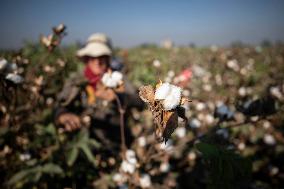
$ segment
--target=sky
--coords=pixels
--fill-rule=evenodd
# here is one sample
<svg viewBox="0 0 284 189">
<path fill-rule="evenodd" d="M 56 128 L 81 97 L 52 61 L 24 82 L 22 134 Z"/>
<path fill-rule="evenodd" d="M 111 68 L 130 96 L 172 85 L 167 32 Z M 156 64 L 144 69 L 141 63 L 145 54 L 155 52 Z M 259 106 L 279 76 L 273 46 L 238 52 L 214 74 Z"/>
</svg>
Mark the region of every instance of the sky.
<svg viewBox="0 0 284 189">
<path fill-rule="evenodd" d="M 40 33 L 46 35 L 51 33 L 51 27 L 63 23 L 67 26 L 68 35 L 64 39 L 64 44 L 71 44 L 77 42 L 85 42 L 90 34 L 97 32 L 102 32 L 107 34 L 112 40 L 114 46 L 121 47 L 130 47 L 145 43 L 155 43 L 159 44 L 162 40 L 171 39 L 176 45 L 187 45 L 191 43 L 201 46 L 212 45 L 227 45 L 235 41 L 241 41 L 246 43 L 257 44 L 265 39 L 273 41 L 281 40 L 284 41 L 284 0 L 175 0 L 84 0 L 80 1 L 68 0 L 0 0 L 0 48 L 18 48 L 24 45 L 24 41 L 38 41 Z"/>
</svg>

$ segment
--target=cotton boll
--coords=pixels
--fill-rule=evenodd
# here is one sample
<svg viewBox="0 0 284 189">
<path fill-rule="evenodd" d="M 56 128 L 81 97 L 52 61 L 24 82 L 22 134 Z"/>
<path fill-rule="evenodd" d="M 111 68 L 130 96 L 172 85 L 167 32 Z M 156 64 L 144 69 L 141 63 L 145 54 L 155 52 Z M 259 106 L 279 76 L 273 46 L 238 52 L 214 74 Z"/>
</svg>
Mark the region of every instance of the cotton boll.
<svg viewBox="0 0 284 189">
<path fill-rule="evenodd" d="M 135 165 L 137 162 L 137 160 L 135 156 L 135 152 L 132 150 L 127 150 L 126 153 L 126 160 L 130 163 Z"/>
<path fill-rule="evenodd" d="M 267 129 L 271 127 L 271 123 L 268 121 L 264 121 L 263 126 L 264 129 Z"/>
<path fill-rule="evenodd" d="M 15 63 L 11 63 L 7 65 L 8 72 L 16 72 L 18 68 L 17 64 Z"/>
<path fill-rule="evenodd" d="M 207 124 L 212 124 L 214 122 L 214 118 L 211 114 L 207 114 L 205 117 L 205 120 Z"/>
<path fill-rule="evenodd" d="M 31 159 L 31 155 L 28 153 L 23 153 L 25 154 L 20 154 L 19 159 L 22 161 L 26 161 Z"/>
<path fill-rule="evenodd" d="M 278 174 L 279 172 L 279 168 L 275 166 L 271 166 L 269 169 L 269 172 L 270 176 L 274 176 Z"/>
<path fill-rule="evenodd" d="M 125 181 L 126 182 L 127 179 L 123 174 L 117 173 L 113 175 L 112 180 L 118 184 L 118 185 L 122 185 Z"/>
<path fill-rule="evenodd" d="M 138 138 L 138 144 L 140 147 L 144 147 L 146 144 L 146 138 L 143 136 L 142 136 Z"/>
<path fill-rule="evenodd" d="M 118 72 L 119 71 L 115 71 L 111 73 L 113 74 L 111 75 L 113 80 L 117 81 L 115 82 L 120 82 L 121 81 L 123 77 L 122 73 Z"/>
<path fill-rule="evenodd" d="M 204 84 L 203 86 L 203 90 L 209 92 L 212 90 L 212 86 L 209 84 Z"/>
<path fill-rule="evenodd" d="M 170 139 L 166 142 L 168 143 L 164 143 L 164 142 L 160 144 L 160 149 L 167 151 L 171 150 L 173 147 L 173 143 L 171 139 Z"/>
<path fill-rule="evenodd" d="M 283 96 L 279 88 L 277 87 L 271 87 L 270 90 L 270 94 L 275 97 L 279 99 L 282 99 L 283 97 Z"/>
<path fill-rule="evenodd" d="M 195 118 L 191 120 L 189 124 L 190 127 L 194 129 L 199 128 L 201 126 L 201 122 L 197 119 Z"/>
<path fill-rule="evenodd" d="M 166 110 L 170 110 L 175 108 L 180 104 L 181 96 L 181 88 L 177 87 L 178 86 L 171 85 L 171 88 L 169 96 L 167 96 L 163 103 L 165 111 Z"/>
<path fill-rule="evenodd" d="M 194 161 L 197 157 L 196 153 L 192 151 L 188 153 L 188 158 L 190 161 Z"/>
<path fill-rule="evenodd" d="M 186 129 L 183 127 L 178 127 L 175 132 L 176 134 L 179 138 L 183 138 L 186 134 Z"/>
<path fill-rule="evenodd" d="M 133 174 L 135 170 L 137 162 L 137 160 L 135 156 L 135 152 L 132 150 L 127 150 L 126 153 L 126 160 L 123 161 L 121 165 L 121 170 L 124 172 L 128 173 Z"/>
<path fill-rule="evenodd" d="M 238 72 L 240 68 L 238 64 L 237 60 L 233 59 L 234 60 L 230 60 L 227 62 L 227 66 L 237 72 L 237 70 Z"/>
<path fill-rule="evenodd" d="M 241 142 L 242 143 L 239 143 L 237 147 L 238 147 L 239 150 L 244 150 L 246 146 L 245 143 Z"/>
<path fill-rule="evenodd" d="M 196 109 L 197 111 L 201 111 L 205 109 L 206 105 L 202 102 L 198 102 L 196 105 Z"/>
<path fill-rule="evenodd" d="M 174 95 L 171 95 L 169 96 L 164 100 L 163 105 L 164 109 L 167 110 L 171 110 L 177 107 L 180 103 L 180 96 L 179 98 Z"/>
<path fill-rule="evenodd" d="M 121 84 L 123 76 L 122 73 L 118 72 L 119 71 L 115 71 L 113 72 L 108 72 L 103 75 L 102 80 L 103 84 L 108 87 L 110 88 L 114 88 L 118 87 L 119 84 Z"/>
<path fill-rule="evenodd" d="M 265 134 L 263 139 L 266 144 L 269 145 L 275 145 L 276 143 L 276 141 L 273 135 L 269 134 Z"/>
<path fill-rule="evenodd" d="M 181 96 L 181 88 L 170 84 L 169 83 L 165 83 L 156 89 L 155 96 L 155 100 L 163 100 L 163 105 L 165 110 L 170 110 L 175 108 L 180 104 Z"/>
<path fill-rule="evenodd" d="M 171 79 L 172 78 L 175 76 L 175 72 L 172 70 L 171 69 L 168 73 L 168 75 Z"/>
<path fill-rule="evenodd" d="M 163 83 L 161 86 L 156 89 L 155 96 L 155 100 L 164 100 L 169 94 L 171 90 L 171 87 L 169 83 Z"/>
<path fill-rule="evenodd" d="M 0 59 L 0 71 L 5 69 L 8 63 L 6 59 L 2 59 L 1 61 Z"/>
<path fill-rule="evenodd" d="M 133 174 L 135 170 L 135 164 L 132 164 L 124 160 L 121 165 L 121 169 L 123 172 Z"/>
<path fill-rule="evenodd" d="M 238 94 L 243 97 L 246 96 L 247 92 L 245 87 L 240 87 L 238 91 Z"/>
<path fill-rule="evenodd" d="M 168 162 L 164 162 L 160 164 L 160 171 L 163 173 L 165 173 L 169 171 L 170 169 L 170 164 Z"/>
<path fill-rule="evenodd" d="M 159 67 L 161 66 L 161 62 L 159 60 L 155 59 L 153 62 L 153 66 L 158 68 Z"/>
<path fill-rule="evenodd" d="M 139 181 L 141 188 L 148 188 L 152 185 L 151 181 L 151 177 L 147 174 L 142 174 L 139 180 Z"/>
<path fill-rule="evenodd" d="M 183 90 L 182 94 L 184 95 L 182 96 L 188 97 L 190 95 L 190 91 L 188 90 Z"/>
<path fill-rule="evenodd" d="M 13 83 L 18 84 L 22 83 L 23 82 L 23 78 L 19 75 L 12 73 L 10 73 L 6 75 L 6 79 L 13 82 Z"/>
</svg>

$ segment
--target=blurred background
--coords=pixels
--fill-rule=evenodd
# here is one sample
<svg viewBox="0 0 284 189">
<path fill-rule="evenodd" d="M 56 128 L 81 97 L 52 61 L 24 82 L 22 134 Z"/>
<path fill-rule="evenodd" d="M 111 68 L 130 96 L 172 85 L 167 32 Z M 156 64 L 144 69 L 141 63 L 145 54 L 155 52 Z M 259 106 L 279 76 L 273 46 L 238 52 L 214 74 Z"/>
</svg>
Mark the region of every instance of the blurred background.
<svg viewBox="0 0 284 189">
<path fill-rule="evenodd" d="M 110 1 L 38 1 L 32 0 L 26 1 L 2 0 L 0 4 L 0 167 L 0 188 L 253 188 L 284 188 L 284 155 L 284 43 L 284 2 L 279 0 L 199 1 L 195 0 L 181 1 Z M 73 133 L 62 132 L 54 123 L 54 114 L 58 95 L 66 82 L 76 73 L 82 72 L 84 65 L 76 56 L 76 51 L 86 43 L 88 37 L 95 32 L 105 33 L 111 38 L 114 49 L 114 57 L 113 68 L 121 71 L 137 90 L 143 85 L 154 85 L 160 80 L 177 85 L 183 89 L 182 95 L 193 101 L 184 105 L 189 124 L 179 121 L 179 126 L 165 145 L 155 142 L 153 134 L 154 130 L 152 114 L 146 107 L 142 110 L 132 109 L 126 124 L 133 138 L 129 148 L 135 160 L 133 171 L 123 169 L 123 161 L 119 156 L 119 151 L 103 145 L 91 136 L 88 129 L 82 129 Z M 82 120 L 87 123 L 90 118 L 82 116 Z"/>
</svg>

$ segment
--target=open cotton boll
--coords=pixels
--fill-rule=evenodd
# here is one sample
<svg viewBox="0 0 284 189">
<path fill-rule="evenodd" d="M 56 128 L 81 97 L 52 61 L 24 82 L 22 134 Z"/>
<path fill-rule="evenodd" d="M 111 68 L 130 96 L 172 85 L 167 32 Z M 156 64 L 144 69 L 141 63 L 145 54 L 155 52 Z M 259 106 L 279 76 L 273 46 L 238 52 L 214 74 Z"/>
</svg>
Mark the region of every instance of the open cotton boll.
<svg viewBox="0 0 284 189">
<path fill-rule="evenodd" d="M 171 85 L 170 93 L 167 96 L 163 102 L 163 105 L 165 110 L 170 110 L 175 108 L 180 104 L 181 96 L 181 88 L 177 87 L 178 86 Z"/>
<path fill-rule="evenodd" d="M 164 100 L 169 94 L 171 90 L 171 85 L 168 83 L 164 83 L 156 89 L 155 94 L 155 100 Z"/>
<path fill-rule="evenodd" d="M 146 174 L 142 174 L 139 180 L 141 188 L 147 188 L 151 187 L 152 184 L 150 175 Z"/>
<path fill-rule="evenodd" d="M 18 84 L 23 82 L 23 78 L 19 75 L 12 73 L 10 73 L 6 75 L 6 79 L 11 81 L 16 84 Z"/>
<path fill-rule="evenodd" d="M 137 160 L 135 156 L 135 152 L 132 150 L 127 150 L 126 153 L 126 159 L 129 163 L 134 164 L 138 163 L 137 162 Z"/>
<path fill-rule="evenodd" d="M 118 85 L 122 83 L 122 79 L 123 77 L 122 73 L 115 71 L 113 72 L 108 72 L 103 75 L 102 80 L 103 84 L 108 87 L 110 88 L 114 88 L 118 87 Z"/>
<path fill-rule="evenodd" d="M 180 104 L 180 100 L 181 96 L 180 93 L 176 92 L 172 92 L 174 93 L 170 95 L 163 101 L 163 106 L 165 110 L 171 110 L 175 108 Z"/>
<path fill-rule="evenodd" d="M 116 71 L 112 72 L 112 79 L 116 81 L 117 82 L 121 82 L 123 77 L 122 73 L 118 72 L 119 71 Z"/>
<path fill-rule="evenodd" d="M 181 96 L 181 88 L 178 87 L 170 84 L 168 83 L 164 83 L 156 89 L 155 96 L 155 100 L 164 100 L 163 103 L 164 109 L 166 110 L 170 110 L 175 108 L 180 104 Z"/>
<path fill-rule="evenodd" d="M 136 166 L 135 164 L 132 164 L 127 161 L 124 160 L 121 165 L 121 169 L 123 172 L 133 174 L 135 170 Z"/>
<path fill-rule="evenodd" d="M 6 67 L 8 63 L 6 59 L 2 59 L 1 61 L 0 59 L 0 71 L 6 68 Z"/>
</svg>

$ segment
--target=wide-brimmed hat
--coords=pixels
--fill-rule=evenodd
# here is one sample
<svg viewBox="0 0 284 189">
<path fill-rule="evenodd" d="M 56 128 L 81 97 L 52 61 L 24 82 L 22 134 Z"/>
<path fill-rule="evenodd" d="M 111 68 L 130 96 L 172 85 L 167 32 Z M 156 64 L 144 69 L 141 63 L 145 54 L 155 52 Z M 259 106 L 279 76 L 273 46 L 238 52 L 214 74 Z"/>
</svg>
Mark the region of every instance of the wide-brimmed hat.
<svg viewBox="0 0 284 189">
<path fill-rule="evenodd" d="M 106 35 L 98 33 L 96 34 L 91 35 L 87 41 L 87 42 L 86 46 L 81 49 L 77 51 L 77 56 L 81 58 L 86 57 L 96 57 L 105 56 L 103 55 L 111 56 L 112 52 L 111 48 L 108 43 L 110 43 L 110 42 L 106 36 Z"/>
<path fill-rule="evenodd" d="M 95 33 L 93 34 L 88 38 L 87 43 L 98 42 L 106 44 L 111 50 L 112 48 L 112 43 L 109 37 L 106 37 L 108 36 L 102 33 Z"/>
</svg>

